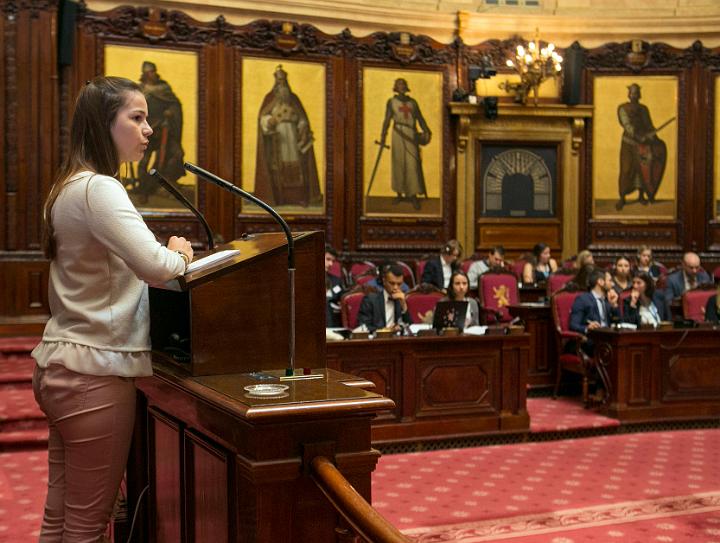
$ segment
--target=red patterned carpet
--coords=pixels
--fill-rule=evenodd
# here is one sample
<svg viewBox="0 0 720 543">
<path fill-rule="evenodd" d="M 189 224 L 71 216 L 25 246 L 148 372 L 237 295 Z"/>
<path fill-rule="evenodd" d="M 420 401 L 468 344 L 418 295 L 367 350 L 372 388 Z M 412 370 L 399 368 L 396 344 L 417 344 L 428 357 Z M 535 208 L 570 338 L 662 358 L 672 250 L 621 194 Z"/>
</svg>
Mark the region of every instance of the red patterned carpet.
<svg viewBox="0 0 720 543">
<path fill-rule="evenodd" d="M 386 456 L 382 457 L 373 479 L 373 505 L 394 524 L 418 543 L 500 541 L 574 543 L 619 541 L 644 543 L 650 541 L 719 543 L 720 534 L 720 429 L 623 435 Z"/>
<path fill-rule="evenodd" d="M 590 429 L 620 427 L 620 421 L 600 415 L 591 410 L 584 408 L 580 400 L 560 397 L 556 400 L 548 398 L 527 398 L 527 409 L 530 416 L 530 429 L 531 433 L 559 432 L 577 429 Z"/>
<path fill-rule="evenodd" d="M 37 541 L 42 517 L 47 485 L 47 451 L 21 451 L 0 453 L 0 543 L 23 543 Z"/>
</svg>

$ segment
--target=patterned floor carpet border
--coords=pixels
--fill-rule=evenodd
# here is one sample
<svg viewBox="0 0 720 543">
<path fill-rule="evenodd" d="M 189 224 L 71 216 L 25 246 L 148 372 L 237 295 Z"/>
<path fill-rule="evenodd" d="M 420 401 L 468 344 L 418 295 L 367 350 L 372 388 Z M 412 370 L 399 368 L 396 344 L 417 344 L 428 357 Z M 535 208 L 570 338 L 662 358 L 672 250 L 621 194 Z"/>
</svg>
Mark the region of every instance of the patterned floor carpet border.
<svg viewBox="0 0 720 543">
<path fill-rule="evenodd" d="M 635 501 L 556 511 L 544 513 L 441 526 L 409 529 L 401 531 L 418 543 L 475 543 L 501 540 L 525 536 L 562 532 L 582 528 L 595 528 L 603 526 L 656 519 L 665 519 L 677 516 L 720 511 L 720 492 L 708 492 L 695 495 L 670 497 L 648 500 Z"/>
</svg>

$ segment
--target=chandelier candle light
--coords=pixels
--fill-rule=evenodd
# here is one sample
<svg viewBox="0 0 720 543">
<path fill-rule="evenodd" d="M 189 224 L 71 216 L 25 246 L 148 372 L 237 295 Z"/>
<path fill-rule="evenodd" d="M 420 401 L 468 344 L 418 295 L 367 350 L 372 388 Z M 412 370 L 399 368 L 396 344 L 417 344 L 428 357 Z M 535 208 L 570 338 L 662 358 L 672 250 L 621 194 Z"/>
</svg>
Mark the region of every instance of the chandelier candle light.
<svg viewBox="0 0 720 543">
<path fill-rule="evenodd" d="M 508 59 L 506 63 L 508 67 L 514 68 L 522 80 L 512 83 L 506 80 L 498 86 L 509 93 L 515 93 L 515 102 L 525 104 L 532 89 L 534 105 L 538 106 L 538 97 L 539 87 L 544 80 L 557 77 L 562 69 L 563 58 L 555 51 L 555 45 L 549 42 L 546 47 L 541 48 L 538 31 L 536 28 L 536 36 L 534 41 L 529 42 L 527 46 L 517 45 L 515 60 Z"/>
</svg>

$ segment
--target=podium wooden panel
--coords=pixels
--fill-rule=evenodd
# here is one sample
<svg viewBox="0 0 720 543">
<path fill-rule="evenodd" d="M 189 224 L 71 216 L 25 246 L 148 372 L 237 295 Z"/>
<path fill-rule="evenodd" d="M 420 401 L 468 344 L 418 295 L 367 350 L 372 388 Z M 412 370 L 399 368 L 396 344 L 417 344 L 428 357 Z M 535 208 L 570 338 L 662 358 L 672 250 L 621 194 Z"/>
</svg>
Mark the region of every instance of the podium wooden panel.
<svg viewBox="0 0 720 543">
<path fill-rule="evenodd" d="M 194 273 L 163 286 L 150 289 L 151 339 L 154 352 L 183 367 L 192 375 L 212 375 L 283 368 L 287 366 L 289 358 L 289 290 L 286 237 L 281 233 L 265 233 L 234 241 L 217 249 L 240 249 L 240 255 L 206 270 Z M 324 315 L 317 304 L 324 304 L 324 238 L 321 232 L 294 234 L 296 273 L 296 353 L 297 367 L 317 366 L 324 353 Z"/>
<path fill-rule="evenodd" d="M 720 413 L 720 366 L 717 354 L 720 350 L 720 329 L 699 329 L 672 330 L 646 330 L 632 331 L 601 329 L 590 332 L 590 336 L 595 343 L 596 357 L 607 366 L 612 388 L 612 395 L 606 413 L 622 421 L 653 421 L 679 419 L 699 419 L 716 418 Z"/>
</svg>

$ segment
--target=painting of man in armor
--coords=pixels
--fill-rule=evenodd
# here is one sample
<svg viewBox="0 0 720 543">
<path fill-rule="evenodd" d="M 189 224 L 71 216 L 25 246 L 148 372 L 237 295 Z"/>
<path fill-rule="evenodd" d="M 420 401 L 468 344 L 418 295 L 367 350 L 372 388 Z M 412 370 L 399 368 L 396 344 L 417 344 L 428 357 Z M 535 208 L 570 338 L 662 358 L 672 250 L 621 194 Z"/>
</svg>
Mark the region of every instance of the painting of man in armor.
<svg viewBox="0 0 720 543">
<path fill-rule="evenodd" d="M 616 205 L 616 210 L 622 210 L 626 203 L 626 196 L 637 190 L 638 196 L 637 201 L 643 205 L 653 204 L 664 174 L 667 156 L 667 148 L 665 143 L 658 135 L 659 130 L 671 123 L 674 118 L 666 122 L 659 128 L 654 127 L 648 107 L 640 103 L 641 89 L 637 83 L 632 83 L 628 88 L 628 102 L 618 106 L 618 119 L 623 129 L 620 152 L 619 199 Z"/>
</svg>

